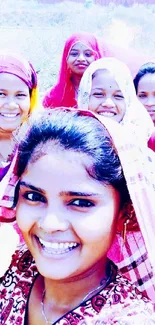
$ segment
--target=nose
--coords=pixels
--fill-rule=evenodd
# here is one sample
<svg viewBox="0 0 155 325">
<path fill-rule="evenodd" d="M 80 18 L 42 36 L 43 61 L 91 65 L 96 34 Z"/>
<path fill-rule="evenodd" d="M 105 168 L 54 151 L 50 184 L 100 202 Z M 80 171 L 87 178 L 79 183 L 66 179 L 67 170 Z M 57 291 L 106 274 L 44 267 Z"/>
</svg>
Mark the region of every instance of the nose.
<svg viewBox="0 0 155 325">
<path fill-rule="evenodd" d="M 45 232 L 51 232 L 64 231 L 68 230 L 68 229 L 70 225 L 69 221 L 63 217 L 59 216 L 55 213 L 48 211 L 47 211 L 46 215 L 45 215 L 38 220 L 38 227 L 42 229 Z"/>
<path fill-rule="evenodd" d="M 5 108 L 10 109 L 8 110 L 13 110 L 18 108 L 19 106 L 16 100 L 16 98 L 11 97 L 7 97 L 5 104 L 4 103 Z"/>
<path fill-rule="evenodd" d="M 113 100 L 109 97 L 106 98 L 105 97 L 102 103 L 103 108 L 104 107 L 111 108 L 115 107 L 115 102 L 114 104 Z"/>
<path fill-rule="evenodd" d="M 85 61 L 85 56 L 83 52 L 81 52 L 81 54 L 80 52 L 77 60 L 80 61 Z"/>
<path fill-rule="evenodd" d="M 145 102 L 145 105 L 149 107 L 154 106 L 155 106 L 155 97 L 148 97 Z"/>
</svg>

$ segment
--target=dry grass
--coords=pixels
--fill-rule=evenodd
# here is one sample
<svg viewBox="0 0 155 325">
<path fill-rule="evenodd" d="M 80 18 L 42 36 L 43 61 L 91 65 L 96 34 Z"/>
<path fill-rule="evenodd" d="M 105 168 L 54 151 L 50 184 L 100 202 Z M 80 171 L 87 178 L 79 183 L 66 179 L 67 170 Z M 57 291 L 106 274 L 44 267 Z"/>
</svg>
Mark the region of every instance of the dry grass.
<svg viewBox="0 0 155 325">
<path fill-rule="evenodd" d="M 107 40 L 114 41 L 116 37 L 115 32 L 111 34 L 110 29 L 113 24 L 118 21 L 122 21 L 130 28 L 128 33 L 129 41 L 128 46 L 135 48 L 146 54 L 152 55 L 155 50 L 155 40 L 154 36 L 155 24 L 155 5 L 138 5 L 128 8 L 111 4 L 107 7 L 102 7 L 95 5 L 87 9 L 83 4 L 66 1 L 52 5 L 42 5 L 33 0 L 1 0 L 0 23 L 0 36 L 1 48 L 8 48 L 23 53 L 34 65 L 38 72 L 40 88 L 42 92 L 49 87 L 54 84 L 57 78 L 62 50 L 65 40 L 73 33 L 79 31 L 89 31 L 94 33 L 98 36 L 101 36 Z M 123 30 L 119 30 L 120 43 L 123 37 Z"/>
</svg>

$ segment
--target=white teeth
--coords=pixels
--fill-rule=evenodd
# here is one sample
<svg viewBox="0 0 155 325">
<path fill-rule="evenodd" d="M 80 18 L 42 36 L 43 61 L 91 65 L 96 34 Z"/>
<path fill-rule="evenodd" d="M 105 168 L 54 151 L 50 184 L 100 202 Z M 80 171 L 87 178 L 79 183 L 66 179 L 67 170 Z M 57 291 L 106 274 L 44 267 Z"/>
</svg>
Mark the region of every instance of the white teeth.
<svg viewBox="0 0 155 325">
<path fill-rule="evenodd" d="M 12 114 L 14 113 L 1 113 L 1 115 L 5 117 L 12 118 L 16 117 L 18 114 L 19 113 Z"/>
<path fill-rule="evenodd" d="M 111 112 L 100 112 L 97 114 L 109 117 L 113 117 L 115 114 Z"/>
<path fill-rule="evenodd" d="M 52 242 L 44 241 L 43 239 L 39 238 L 40 243 L 46 248 L 49 248 L 57 250 L 65 250 L 69 248 L 76 247 L 77 245 L 77 243 L 72 243 L 74 242 L 68 243 L 70 242 L 66 243 L 60 242 L 62 243 Z"/>
</svg>

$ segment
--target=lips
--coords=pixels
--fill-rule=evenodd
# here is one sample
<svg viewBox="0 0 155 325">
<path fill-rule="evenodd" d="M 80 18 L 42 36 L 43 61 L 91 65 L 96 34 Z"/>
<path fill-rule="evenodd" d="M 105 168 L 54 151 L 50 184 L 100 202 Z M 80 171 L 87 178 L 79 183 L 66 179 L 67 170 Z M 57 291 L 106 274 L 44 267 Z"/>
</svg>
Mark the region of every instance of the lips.
<svg viewBox="0 0 155 325">
<path fill-rule="evenodd" d="M 36 239 L 38 243 L 41 247 L 43 251 L 51 255 L 60 255 L 65 254 L 71 251 L 79 246 L 79 243 L 75 242 L 54 242 L 43 240 L 42 238 L 35 236 Z"/>
<path fill-rule="evenodd" d="M 80 63 L 75 65 L 75 66 L 79 68 L 86 68 L 88 65 Z"/>
</svg>

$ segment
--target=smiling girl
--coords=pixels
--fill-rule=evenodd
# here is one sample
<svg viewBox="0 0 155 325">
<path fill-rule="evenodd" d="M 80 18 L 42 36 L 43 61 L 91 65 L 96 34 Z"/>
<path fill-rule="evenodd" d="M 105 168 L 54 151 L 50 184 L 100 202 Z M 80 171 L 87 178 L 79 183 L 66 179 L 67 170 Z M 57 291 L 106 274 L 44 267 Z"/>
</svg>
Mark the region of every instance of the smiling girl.
<svg viewBox="0 0 155 325">
<path fill-rule="evenodd" d="M 102 58 L 92 63 L 84 73 L 80 83 L 78 101 L 78 106 L 80 109 L 89 110 L 101 116 L 109 117 L 127 127 L 131 127 L 132 132 L 134 132 L 135 136 L 139 138 L 139 141 L 145 141 L 147 143 L 154 129 L 153 123 L 149 115 L 146 110 L 137 98 L 131 74 L 128 67 L 124 63 L 117 59 L 113 58 Z"/>
<path fill-rule="evenodd" d="M 38 95 L 37 92 L 37 77 L 33 67 L 28 61 L 19 55 L 5 52 L 0 52 L 0 166 L 3 167 L 8 164 L 8 158 L 12 151 L 12 145 L 11 141 L 12 137 L 12 133 L 28 116 L 32 111 L 36 108 Z"/>
<path fill-rule="evenodd" d="M 48 107 L 52 108 L 61 106 L 72 107 L 77 107 L 77 102 L 78 90 L 81 78 L 84 72 L 88 67 L 90 63 L 102 56 L 102 51 L 99 43 L 96 37 L 90 33 L 83 32 L 79 33 L 76 33 L 70 36 L 66 41 L 64 47 L 59 74 L 58 80 L 56 84 L 45 94 L 43 101 L 43 105 L 46 109 Z"/>
<path fill-rule="evenodd" d="M 151 203 L 155 195 L 153 186 L 149 185 L 150 173 L 150 162 L 134 143 L 134 138 L 130 137 L 130 141 L 126 136 L 123 129 L 119 124 L 104 118 L 97 119 L 92 113 L 80 111 L 61 110 L 45 111 L 29 118 L 29 122 L 21 127 L 17 136 L 18 143 L 16 148 L 17 156 L 14 160 L 14 179 L 16 186 L 9 184 L 13 197 L 17 221 L 27 245 L 20 247 L 13 256 L 12 263 L 2 279 L 0 290 L 1 294 L 1 324 L 9 325 L 13 322 L 20 325 L 71 324 L 78 324 L 87 316 L 91 320 L 97 316 L 102 309 L 115 305 L 121 308 L 143 301 L 146 309 L 151 315 L 153 311 L 151 305 L 139 290 L 134 286 L 118 270 L 116 266 L 108 257 L 108 251 L 112 246 L 118 230 L 121 248 L 122 232 L 127 226 L 127 233 L 132 236 L 144 238 L 149 254 L 150 261 L 146 249 L 143 258 L 143 276 L 146 271 L 149 277 L 140 279 L 135 258 L 132 254 L 132 246 L 124 258 L 128 261 L 133 258 L 136 270 L 130 268 L 131 273 L 136 275 L 135 282 L 139 280 L 139 288 L 147 294 L 144 288 L 151 288 L 153 292 L 153 276 L 149 272 L 155 264 L 152 248 L 154 244 L 154 229 L 150 222 L 154 207 Z M 127 173 L 126 167 L 129 163 L 137 166 L 139 161 L 138 171 L 145 175 L 146 185 L 144 190 L 145 180 L 141 188 L 141 182 L 136 177 L 136 169 L 131 168 Z M 142 199 L 144 209 L 139 211 L 139 203 Z M 131 201 L 137 212 L 139 226 L 132 206 Z M 112 251 L 117 254 L 119 245 Z M 126 141 L 133 144 L 132 146 L 126 145 Z M 124 143 L 124 153 L 121 147 Z M 1 204 L 6 200 L 5 195 Z M 149 228 L 149 242 L 147 236 Z M 134 176 L 137 187 L 133 181 Z"/>
</svg>

